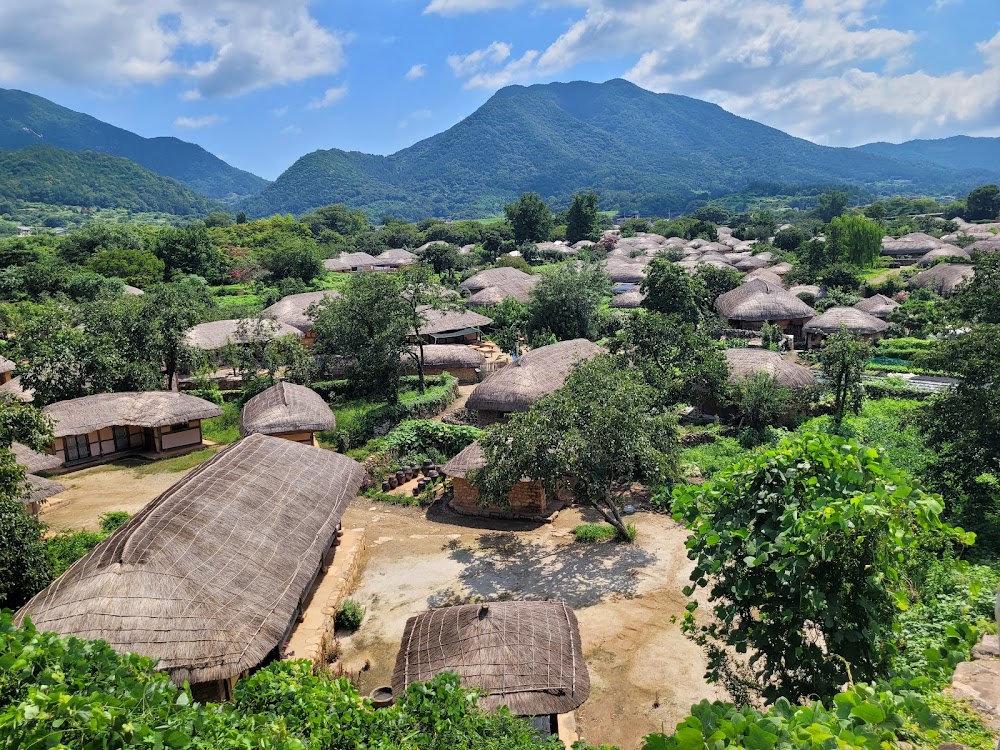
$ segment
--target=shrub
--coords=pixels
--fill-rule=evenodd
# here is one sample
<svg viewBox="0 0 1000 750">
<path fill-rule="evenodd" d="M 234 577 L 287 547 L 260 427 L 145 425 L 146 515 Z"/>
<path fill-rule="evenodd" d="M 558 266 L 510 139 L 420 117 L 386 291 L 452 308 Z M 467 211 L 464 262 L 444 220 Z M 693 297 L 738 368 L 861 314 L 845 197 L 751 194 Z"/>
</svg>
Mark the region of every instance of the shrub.
<svg viewBox="0 0 1000 750">
<path fill-rule="evenodd" d="M 99 519 L 101 530 L 108 534 L 112 533 L 125 523 L 130 517 L 128 513 L 124 511 L 112 511 L 100 515 Z"/>
<path fill-rule="evenodd" d="M 335 625 L 337 629 L 343 629 L 351 631 L 357 630 L 360 626 L 365 616 L 366 612 L 365 608 L 352 599 L 349 598 L 342 601 L 338 607 L 335 617 Z"/>
<path fill-rule="evenodd" d="M 609 541 L 615 537 L 617 533 L 615 528 L 608 524 L 598 523 L 586 523 L 574 527 L 571 532 L 577 542 L 589 543 Z"/>
</svg>

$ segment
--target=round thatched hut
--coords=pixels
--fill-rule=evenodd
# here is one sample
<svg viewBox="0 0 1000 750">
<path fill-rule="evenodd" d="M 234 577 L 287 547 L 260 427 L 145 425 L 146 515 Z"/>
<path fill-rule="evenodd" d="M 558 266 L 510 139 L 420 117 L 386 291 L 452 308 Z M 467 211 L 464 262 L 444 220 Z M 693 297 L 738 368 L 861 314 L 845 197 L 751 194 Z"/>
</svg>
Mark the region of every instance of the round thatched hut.
<svg viewBox="0 0 1000 750">
<path fill-rule="evenodd" d="M 784 332 L 793 336 L 796 341 L 802 338 L 804 324 L 816 314 L 812 308 L 778 284 L 759 279 L 753 279 L 718 297 L 715 303 L 716 311 L 729 327 L 759 330 L 766 321 L 776 325 Z"/>
<path fill-rule="evenodd" d="M 302 343 L 307 346 L 313 345 L 315 338 L 313 331 L 313 321 L 307 312 L 312 305 L 318 304 L 327 299 L 333 299 L 339 297 L 341 293 L 331 290 L 326 290 L 290 295 L 285 297 L 262 311 L 261 316 L 265 318 L 271 318 L 285 325 L 290 326 L 302 332 L 303 336 Z"/>
<path fill-rule="evenodd" d="M 417 255 L 402 248 L 388 249 L 376 257 L 376 270 L 394 270 L 411 267 L 415 265 L 419 262 Z"/>
<path fill-rule="evenodd" d="M 919 266 L 930 266 L 942 259 L 947 258 L 955 258 L 965 260 L 971 260 L 970 254 L 965 250 L 954 245 L 948 244 L 944 244 L 932 249 L 919 258 L 917 262 Z"/>
<path fill-rule="evenodd" d="M 744 284 L 755 279 L 761 279 L 777 286 L 783 286 L 782 277 L 766 268 L 759 268 L 752 271 L 745 276 L 741 283 Z"/>
<path fill-rule="evenodd" d="M 513 285 L 524 285 L 537 283 L 539 278 L 515 268 L 505 267 L 498 267 L 481 271 L 460 284 L 458 289 L 474 293 L 489 287 L 498 287 L 503 288 Z"/>
<path fill-rule="evenodd" d="M 265 434 L 309 445 L 316 445 L 315 433 L 335 429 L 336 424 L 333 411 L 320 395 L 305 386 L 281 381 L 248 400 L 241 411 L 239 422 L 239 431 L 242 438 L 252 434 Z"/>
<path fill-rule="evenodd" d="M 614 295 L 609 303 L 609 307 L 616 309 L 636 309 L 641 307 L 646 295 L 637 289 L 634 289 L 629 291 Z"/>
<path fill-rule="evenodd" d="M 218 351 L 229 345 L 245 345 L 258 341 L 266 341 L 287 335 L 300 340 L 304 335 L 301 329 L 271 318 L 250 318 L 213 321 L 199 324 L 185 332 L 185 344 L 192 348 L 204 351 Z"/>
<path fill-rule="evenodd" d="M 188 680 L 198 700 L 230 699 L 235 680 L 280 655 L 335 544 L 341 516 L 366 477 L 363 467 L 346 456 L 263 435 L 252 435 L 229 446 L 161 494 L 24 606 L 13 618 L 19 626 L 29 617 L 40 630 L 106 642 L 115 650 L 149 657 L 179 685 Z"/>
<path fill-rule="evenodd" d="M 425 376 L 436 376 L 446 372 L 458 379 L 459 383 L 465 385 L 478 383 L 481 370 L 486 360 L 482 353 L 470 346 L 459 344 L 424 344 L 423 349 Z M 405 369 L 408 374 L 417 374 L 418 370 L 415 358 L 420 355 L 414 346 L 411 354 L 404 352 L 403 359 Z"/>
<path fill-rule="evenodd" d="M 807 347 L 812 348 L 820 345 L 826 336 L 839 332 L 842 328 L 866 341 L 872 342 L 879 341 L 883 332 L 889 327 L 886 322 L 874 316 L 853 307 L 833 307 L 808 322 L 804 327 L 807 337 Z"/>
<path fill-rule="evenodd" d="M 372 270 L 379 264 L 378 260 L 374 257 L 364 252 L 357 252 L 355 253 L 342 253 L 336 258 L 328 259 L 324 261 L 324 266 L 327 271 L 345 273 Z"/>
<path fill-rule="evenodd" d="M 13 378 L 13 373 L 17 365 L 12 361 L 4 357 L 0 356 L 0 386 L 9 383 Z"/>
<path fill-rule="evenodd" d="M 882 320 L 886 320 L 892 311 L 899 307 L 899 303 L 887 296 L 880 294 L 876 294 L 860 301 L 853 306 L 856 309 L 878 318 Z"/>
<path fill-rule="evenodd" d="M 975 272 L 973 266 L 965 264 L 949 263 L 941 263 L 912 277 L 909 282 L 913 287 L 930 289 L 944 296 L 951 296 L 956 292 L 960 285 L 974 276 Z"/>
<path fill-rule="evenodd" d="M 0 385 L 0 392 L 16 400 L 27 403 L 31 403 L 34 399 L 34 390 L 26 388 L 22 386 L 20 377 L 14 377 Z"/>
<path fill-rule="evenodd" d="M 777 352 L 763 349 L 746 348 L 726 349 L 725 353 L 729 372 L 729 382 L 735 385 L 740 380 L 756 374 L 765 373 L 775 377 L 779 385 L 792 389 L 811 387 L 817 384 L 814 373 L 808 368 L 785 359 Z"/>
</svg>

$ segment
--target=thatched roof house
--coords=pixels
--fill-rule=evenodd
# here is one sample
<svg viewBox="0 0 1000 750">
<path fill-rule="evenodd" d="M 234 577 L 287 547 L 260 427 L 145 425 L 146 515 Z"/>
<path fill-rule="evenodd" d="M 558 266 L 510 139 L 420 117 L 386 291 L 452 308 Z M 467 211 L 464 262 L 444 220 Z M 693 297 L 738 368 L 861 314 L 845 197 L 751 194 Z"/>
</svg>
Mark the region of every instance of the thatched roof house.
<svg viewBox="0 0 1000 750">
<path fill-rule="evenodd" d="M 339 297 L 341 293 L 331 290 L 319 291 L 288 295 L 262 311 L 261 317 L 273 319 L 283 324 L 297 329 L 308 336 L 313 328 L 313 319 L 307 315 L 307 311 L 312 305 L 320 303 L 326 299 L 333 299 Z"/>
<path fill-rule="evenodd" d="M 867 341 L 877 341 L 888 326 L 886 322 L 874 316 L 853 307 L 833 307 L 808 322 L 804 328 L 807 335 L 807 343 L 809 347 L 818 346 L 825 336 L 836 333 L 842 329 L 862 338 Z"/>
<path fill-rule="evenodd" d="M 65 486 L 57 481 L 31 474 L 26 477 L 28 485 L 28 495 L 21 499 L 22 504 L 27 512 L 32 515 L 38 515 L 44 500 L 66 490 Z"/>
<path fill-rule="evenodd" d="M 50 404 L 43 410 L 53 420 L 55 440 L 53 454 L 66 466 L 110 460 L 135 452 L 158 454 L 192 449 L 202 445 L 201 420 L 222 415 L 222 410 L 211 402 L 186 394 L 168 391 L 99 394 Z"/>
<path fill-rule="evenodd" d="M 503 288 L 508 285 L 530 283 L 528 279 L 534 279 L 536 284 L 538 278 L 517 269 L 508 267 L 497 267 L 499 268 L 488 269 L 478 273 L 461 283 L 459 289 L 474 293 L 491 286 Z"/>
<path fill-rule="evenodd" d="M 762 267 L 754 270 L 747 274 L 741 282 L 742 285 L 754 279 L 761 279 L 777 286 L 783 286 L 783 282 L 781 277 L 770 270 Z"/>
<path fill-rule="evenodd" d="M 971 255 L 963 249 L 951 244 L 943 244 L 929 251 L 919 258 L 918 265 L 925 266 L 931 265 L 943 258 L 957 258 L 965 260 L 971 260 Z"/>
<path fill-rule="evenodd" d="M 803 324 L 815 315 L 815 310 L 778 284 L 757 277 L 718 297 L 715 302 L 715 309 L 720 316 L 730 327 L 739 328 L 760 329 L 765 322 L 771 322 L 797 339 L 801 338 Z"/>
<path fill-rule="evenodd" d="M 749 256 L 737 261 L 733 266 L 738 270 L 744 272 L 749 272 L 767 266 L 769 261 L 759 255 L 755 256 Z"/>
<path fill-rule="evenodd" d="M 185 344 L 190 347 L 204 351 L 217 351 L 229 344 L 241 345 L 260 340 L 269 340 L 287 335 L 297 338 L 303 338 L 303 331 L 286 323 L 270 318 L 248 318 L 213 321 L 199 324 L 185 332 Z"/>
<path fill-rule="evenodd" d="M 645 277 L 646 269 L 651 259 L 648 255 L 635 258 L 618 255 L 611 255 L 604 260 L 604 270 L 606 274 L 613 283 L 640 283 Z"/>
<path fill-rule="evenodd" d="M 13 372 L 16 367 L 16 363 L 0 355 L 0 385 L 10 382 L 13 378 Z"/>
<path fill-rule="evenodd" d="M 889 237 L 884 238 L 882 242 L 882 254 L 895 257 L 920 256 L 944 244 L 941 240 L 924 233 L 911 233 L 896 239 Z"/>
<path fill-rule="evenodd" d="M 471 346 L 460 344 L 425 344 L 423 348 L 424 364 L 424 372 L 426 376 L 435 376 L 446 372 L 457 378 L 460 384 L 473 384 L 479 382 L 479 373 L 487 360 L 481 353 Z M 413 356 L 404 353 L 403 360 L 406 371 L 410 374 L 416 374 L 418 370 L 415 358 L 419 356 L 416 345 L 412 349 Z"/>
<path fill-rule="evenodd" d="M 392 680 L 393 693 L 400 696 L 411 683 L 431 680 L 438 673 L 449 671 L 457 673 L 465 686 L 481 688 L 486 694 L 480 699 L 480 707 L 491 711 L 506 706 L 514 715 L 531 716 L 555 715 L 571 712 L 584 703 L 590 694 L 590 679 L 583 653 L 578 623 L 572 610 L 560 601 L 508 601 L 465 605 L 431 610 L 410 618 L 406 624 Z"/>
<path fill-rule="evenodd" d="M 636 309 L 641 307 L 646 296 L 638 289 L 634 289 L 626 292 L 614 295 L 609 303 L 609 307 L 616 309 Z"/>
<path fill-rule="evenodd" d="M 911 286 L 930 289 L 944 296 L 950 296 L 954 294 L 962 283 L 972 278 L 976 274 L 973 266 L 965 264 L 947 263 L 941 263 L 912 277 L 909 282 Z"/>
<path fill-rule="evenodd" d="M 279 653 L 335 540 L 340 517 L 364 480 L 364 468 L 345 456 L 262 435 L 253 435 L 229 446 L 160 495 L 29 602 L 14 617 L 19 625 L 29 616 L 39 629 L 91 640 L 105 640 L 114 649 L 155 658 L 176 684 L 191 682 L 199 698 L 228 698 L 234 681 Z"/>
<path fill-rule="evenodd" d="M 35 474 L 54 471 L 58 470 L 61 466 L 61 462 L 58 457 L 53 455 L 36 451 L 20 443 L 14 442 L 11 447 L 17 463 L 25 468 L 29 474 Z"/>
<path fill-rule="evenodd" d="M 338 257 L 325 260 L 324 265 L 325 269 L 332 272 L 353 272 L 374 269 L 379 263 L 377 259 L 367 253 L 361 252 L 354 253 L 341 253 Z"/>
<path fill-rule="evenodd" d="M 242 438 L 252 434 L 271 435 L 310 445 L 314 444 L 314 433 L 335 429 L 335 417 L 330 407 L 318 393 L 304 386 L 283 381 L 279 382 L 248 400 L 241 411 L 239 422 L 239 431 Z"/>
<path fill-rule="evenodd" d="M 825 290 L 820 286 L 813 284 L 799 284 L 789 288 L 788 291 L 791 295 L 798 296 L 804 294 L 811 296 L 815 301 L 826 296 Z"/>
<path fill-rule="evenodd" d="M 777 352 L 763 349 L 741 348 L 743 349 L 726 349 L 725 354 L 729 371 L 729 382 L 735 384 L 740 380 L 759 373 L 765 373 L 775 377 L 779 385 L 794 389 L 814 386 L 816 382 L 815 374 L 808 368 L 785 359 Z"/>
<path fill-rule="evenodd" d="M 470 310 L 441 310 L 425 307 L 420 311 L 424 322 L 419 329 L 419 334 L 427 343 L 450 344 L 459 344 L 475 342 L 481 339 L 482 329 L 492 324 L 492 319 Z"/>
<path fill-rule="evenodd" d="M 37 475 L 41 472 L 49 472 L 57 470 L 61 467 L 61 462 L 57 457 L 35 451 L 25 445 L 16 442 L 11 445 L 17 463 L 26 469 L 30 494 L 22 501 L 28 513 L 35 514 L 39 512 L 42 501 L 65 490 L 65 486 L 52 480 Z"/>
<path fill-rule="evenodd" d="M 391 269 L 403 268 L 415 265 L 418 261 L 418 257 L 413 253 L 401 248 L 386 250 L 375 258 L 378 267 L 383 267 Z"/>
<path fill-rule="evenodd" d="M 476 387 L 470 395 L 466 405 L 468 409 L 477 412 L 480 424 L 488 424 L 501 421 L 511 413 L 526 412 L 535 401 L 559 389 L 565 382 L 572 368 L 578 361 L 591 359 L 604 351 L 599 347 L 585 338 L 560 342 L 529 351 L 511 364 L 492 374 Z"/>
<path fill-rule="evenodd" d="M 19 401 L 29 403 L 34 400 L 34 389 L 26 388 L 22 386 L 20 377 L 15 377 L 0 385 L 0 393 L 3 393 Z"/>
<path fill-rule="evenodd" d="M 129 285 L 125 284 L 123 288 L 123 292 L 125 295 L 136 296 L 141 296 L 145 294 L 143 290 L 134 286 Z"/>
<path fill-rule="evenodd" d="M 860 301 L 853 306 L 856 309 L 883 320 L 887 319 L 890 313 L 899 306 L 899 303 L 887 296 L 880 294 L 876 294 Z"/>
<path fill-rule="evenodd" d="M 969 254 L 980 253 L 992 253 L 1000 251 L 1000 237 L 995 237 L 992 239 L 986 239 L 978 240 L 967 246 L 965 249 Z"/>
</svg>

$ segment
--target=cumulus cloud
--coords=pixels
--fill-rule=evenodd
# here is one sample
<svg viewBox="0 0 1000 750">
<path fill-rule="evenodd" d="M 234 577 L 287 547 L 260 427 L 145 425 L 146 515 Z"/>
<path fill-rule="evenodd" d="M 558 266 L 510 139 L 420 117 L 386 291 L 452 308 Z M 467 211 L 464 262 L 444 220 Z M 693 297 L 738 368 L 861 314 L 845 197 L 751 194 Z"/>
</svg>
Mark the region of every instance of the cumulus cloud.
<svg viewBox="0 0 1000 750">
<path fill-rule="evenodd" d="M 281 134 L 286 136 L 295 135 L 301 134 L 302 130 L 300 127 L 293 125 L 288 125 L 281 130 Z"/>
<path fill-rule="evenodd" d="M 423 77 L 426 72 L 426 64 L 414 64 L 407 72 L 405 75 L 406 80 L 415 80 Z"/>
<path fill-rule="evenodd" d="M 89 0 L 73 3 L 62 0 L 38 0 L 30 3 L 0 2 L 0 81 L 11 82 L 46 80 L 75 84 L 108 83 L 120 84 L 159 83 L 171 78 L 188 79 L 193 87 L 183 97 L 189 99 L 235 96 L 257 89 L 337 72 L 344 64 L 345 35 L 324 28 L 309 14 L 309 0 L 287 0 L 279 5 L 267 0 L 111 0 Z"/>
<path fill-rule="evenodd" d="M 308 109 L 318 109 L 328 107 L 338 102 L 346 96 L 348 90 L 346 86 L 327 88 L 322 97 L 317 98 L 311 101 L 307 106 Z"/>
<path fill-rule="evenodd" d="M 494 41 L 485 48 L 479 49 L 465 55 L 454 54 L 447 56 L 447 63 L 456 76 L 463 77 L 475 75 L 488 65 L 494 65 L 502 63 L 510 56 L 512 48 L 510 44 Z"/>
<path fill-rule="evenodd" d="M 207 127 L 216 124 L 222 120 L 222 117 L 216 114 L 212 114 L 201 117 L 196 117 L 180 116 L 175 119 L 174 124 L 175 127 L 191 129 L 197 129 Z"/>
<path fill-rule="evenodd" d="M 511 8 L 521 4 L 521 0 L 432 0 L 424 9 L 424 14 L 455 15 Z"/>
</svg>

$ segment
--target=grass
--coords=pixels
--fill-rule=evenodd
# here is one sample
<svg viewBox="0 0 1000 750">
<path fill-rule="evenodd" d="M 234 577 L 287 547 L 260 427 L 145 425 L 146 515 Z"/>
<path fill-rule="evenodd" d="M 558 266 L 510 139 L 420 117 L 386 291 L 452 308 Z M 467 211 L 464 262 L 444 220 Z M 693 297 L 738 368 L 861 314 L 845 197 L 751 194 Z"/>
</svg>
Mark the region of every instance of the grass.
<svg viewBox="0 0 1000 750">
<path fill-rule="evenodd" d="M 239 439 L 239 410 L 235 403 L 223 403 L 223 412 L 221 416 L 202 421 L 202 432 L 205 439 L 218 444 L 229 444 Z"/>
<path fill-rule="evenodd" d="M 348 273 L 328 272 L 322 277 L 314 280 L 313 285 L 317 287 L 317 290 L 334 290 L 341 291 L 353 274 Z"/>
<path fill-rule="evenodd" d="M 681 452 L 680 462 L 683 467 L 687 467 L 686 476 L 701 476 L 707 479 L 717 472 L 726 469 L 749 452 L 735 438 L 727 437 L 717 437 L 711 442 L 685 448 Z M 693 471 L 694 466 L 698 472 Z"/>
<path fill-rule="evenodd" d="M 603 523 L 586 523 L 574 527 L 571 532 L 573 534 L 575 541 L 585 543 L 592 543 L 609 541 L 613 539 L 617 536 L 617 531 L 613 526 Z"/>
<path fill-rule="evenodd" d="M 203 463 L 216 454 L 219 449 L 215 447 L 210 447 L 173 458 L 149 462 L 126 461 L 119 463 L 126 464 L 134 471 L 135 475 L 140 477 L 164 473 L 177 473 L 189 470 Z"/>
</svg>

